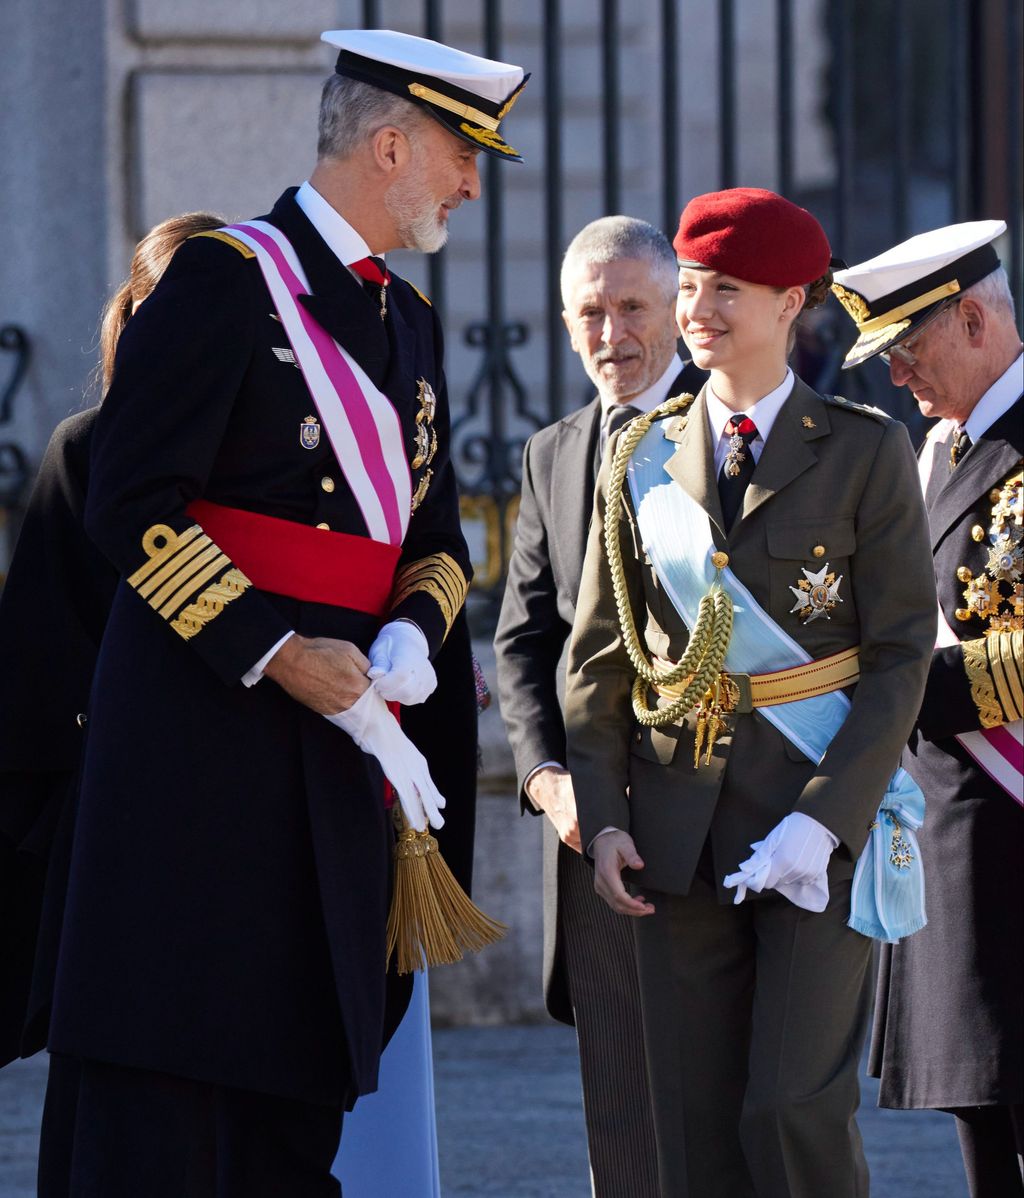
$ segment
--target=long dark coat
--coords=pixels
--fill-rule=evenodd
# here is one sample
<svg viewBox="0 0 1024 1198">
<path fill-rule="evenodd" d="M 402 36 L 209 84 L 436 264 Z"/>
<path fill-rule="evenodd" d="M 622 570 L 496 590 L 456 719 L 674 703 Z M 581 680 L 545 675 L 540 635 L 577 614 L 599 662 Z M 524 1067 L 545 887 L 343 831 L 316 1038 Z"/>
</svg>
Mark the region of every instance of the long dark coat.
<svg viewBox="0 0 1024 1198">
<path fill-rule="evenodd" d="M 362 536 L 366 527 L 324 436 L 315 450 L 303 447 L 298 432 L 313 407 L 299 371 L 273 351 L 287 344 L 254 259 L 215 239 L 198 237 L 188 241 L 122 335 L 113 383 L 95 428 L 86 529 L 122 572 L 96 669 L 49 1045 L 53 1050 L 311 1101 L 348 1102 L 373 1088 L 384 1031 L 384 926 L 389 892 L 391 832 L 378 768 L 343 734 L 266 680 L 248 690 L 238 682 L 285 631 L 348 639 L 366 651 L 380 624 L 374 616 L 245 588 L 187 642 L 134 589 L 129 579 L 147 560 L 143 537 L 158 524 L 178 535 L 193 523 L 184 508 L 195 497 Z M 286 232 L 303 264 L 313 293 L 306 306 L 396 404 L 414 458 L 419 379 L 434 387 L 439 447 L 427 495 L 413 517 L 398 568 L 445 553 L 469 576 L 448 456 L 448 416 L 439 325 L 428 303 L 399 278 L 390 287 L 388 320 L 333 255 L 286 192 L 268 219 Z M 435 598 L 420 588 L 390 613 L 415 619 L 436 652 L 446 631 L 445 615 Z"/>
<path fill-rule="evenodd" d="M 926 873 L 928 926 L 895 947 L 882 950 L 870 1071 L 881 1078 L 880 1105 L 899 1108 L 940 1108 L 1024 1102 L 1024 1043 L 1021 1014 L 1024 973 L 1024 810 L 981 769 L 953 736 L 981 727 L 960 647 L 954 646 L 934 652 L 921 712 L 902 762 L 923 789 L 927 803 L 926 820 L 919 837 Z M 971 535 L 975 526 L 987 530 L 992 521 L 992 492 L 1010 474 L 1020 471 L 1024 444 L 1024 412 L 1019 400 L 975 445 L 939 491 L 929 488 L 929 517 L 937 589 L 944 616 L 965 642 L 984 636 L 986 622 L 976 617 L 958 622 L 955 611 L 966 606 L 957 570 L 964 565 L 976 575 L 984 568 L 989 544 Z M 944 449 L 938 448 L 933 469 L 947 472 Z"/>
</svg>

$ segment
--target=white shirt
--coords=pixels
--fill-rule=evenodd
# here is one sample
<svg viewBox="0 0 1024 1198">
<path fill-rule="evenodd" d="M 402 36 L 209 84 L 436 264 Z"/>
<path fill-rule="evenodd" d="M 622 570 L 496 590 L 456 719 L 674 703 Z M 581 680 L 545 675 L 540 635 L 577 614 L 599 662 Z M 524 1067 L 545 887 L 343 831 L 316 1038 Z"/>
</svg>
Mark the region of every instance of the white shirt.
<svg viewBox="0 0 1024 1198">
<path fill-rule="evenodd" d="M 331 250 L 343 265 L 347 267 L 352 263 L 370 256 L 370 250 L 365 240 L 312 186 L 307 179 L 298 189 L 295 196 L 295 201 Z M 240 679 L 247 688 L 256 684 L 262 677 L 268 663 L 286 641 L 295 634 L 290 630 Z"/>
<path fill-rule="evenodd" d="M 725 427 L 730 419 L 745 416 L 752 420 L 759 432 L 749 446 L 756 464 L 759 459 L 779 411 L 792 391 L 795 381 L 794 373 L 787 367 L 785 377 L 780 385 L 750 406 L 742 413 L 732 411 L 715 395 L 710 380 L 705 389 L 707 412 L 714 452 L 714 470 L 716 478 L 720 472 L 729 448 L 729 438 L 725 433 Z"/>
<path fill-rule="evenodd" d="M 975 406 L 963 427 L 971 438 L 972 443 L 976 443 L 1001 416 L 1005 414 L 1021 395 L 1024 390 L 1024 354 L 1021 354 L 984 394 Z"/>
</svg>

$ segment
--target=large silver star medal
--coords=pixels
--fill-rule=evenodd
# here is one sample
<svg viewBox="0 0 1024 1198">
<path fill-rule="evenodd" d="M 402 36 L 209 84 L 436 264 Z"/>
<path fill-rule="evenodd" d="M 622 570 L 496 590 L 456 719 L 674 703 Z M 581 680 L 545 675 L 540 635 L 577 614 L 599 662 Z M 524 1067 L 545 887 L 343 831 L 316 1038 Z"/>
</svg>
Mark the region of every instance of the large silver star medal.
<svg viewBox="0 0 1024 1198">
<path fill-rule="evenodd" d="M 815 573 L 804 568 L 802 572 L 806 578 L 799 581 L 797 586 L 789 588 L 796 598 L 796 604 L 790 610 L 791 614 L 795 612 L 802 621 L 809 623 L 822 616 L 830 620 L 829 612 L 839 603 L 843 602 L 837 591 L 844 576 L 837 577 L 829 572 L 829 563 L 826 562 L 823 568 Z"/>
</svg>

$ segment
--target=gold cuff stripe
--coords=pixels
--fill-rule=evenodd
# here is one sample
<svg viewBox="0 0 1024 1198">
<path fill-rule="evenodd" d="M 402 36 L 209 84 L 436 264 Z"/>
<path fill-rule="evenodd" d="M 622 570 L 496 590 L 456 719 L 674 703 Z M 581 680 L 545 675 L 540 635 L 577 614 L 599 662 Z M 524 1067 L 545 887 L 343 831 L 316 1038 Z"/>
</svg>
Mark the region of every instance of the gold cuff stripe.
<svg viewBox="0 0 1024 1198">
<path fill-rule="evenodd" d="M 887 312 L 857 325 L 860 334 L 868 334 L 910 316 L 937 301 L 959 292 L 961 287 L 957 280 L 951 280 L 914 299 Z"/>
<path fill-rule="evenodd" d="M 409 92 L 418 98 L 461 117 L 474 121 L 490 131 L 497 131 L 499 124 L 499 118 L 492 117 L 480 110 L 451 98 L 418 82 L 413 82 L 408 85 Z"/>
<path fill-rule="evenodd" d="M 223 556 L 218 546 L 204 537 L 206 543 L 199 553 L 193 554 L 168 576 L 158 590 L 149 597 L 150 605 L 159 610 L 170 596 L 184 587 L 201 572 L 203 568 L 219 556 Z M 194 591 L 198 589 L 199 583 L 193 582 L 190 587 Z"/>
<path fill-rule="evenodd" d="M 147 599 L 170 578 L 177 576 L 181 571 L 187 568 L 190 562 L 212 544 L 208 536 L 204 534 L 190 539 L 185 546 L 137 588 L 140 594 Z"/>
<path fill-rule="evenodd" d="M 442 553 L 418 560 L 402 568 L 396 576 L 391 605 L 392 610 L 412 594 L 421 591 L 429 595 L 438 604 L 445 622 L 445 636 L 466 599 L 469 585 L 457 562 L 450 555 Z"/>
<path fill-rule="evenodd" d="M 197 537 L 206 536 L 199 525 L 192 525 L 179 535 L 170 527 L 163 524 L 156 524 L 147 529 L 142 538 L 142 548 L 149 560 L 126 579 L 132 587 L 138 589 L 147 578 L 186 545 Z M 157 540 L 163 540 L 163 545 L 157 546 Z"/>
<path fill-rule="evenodd" d="M 218 240 L 230 246 L 240 253 L 245 259 L 251 259 L 255 257 L 255 252 L 242 242 L 229 234 L 219 230 L 211 230 L 190 235 L 190 239 L 201 237 L 206 237 Z"/>
<path fill-rule="evenodd" d="M 986 637 L 981 639 L 961 642 L 966 674 L 971 688 L 971 697 L 978 711 L 979 721 L 983 728 L 995 727 L 1004 723 L 1002 709 L 996 697 L 993 682 L 988 670 L 988 658 L 986 648 Z"/>
<path fill-rule="evenodd" d="M 217 555 L 211 563 L 192 577 L 165 601 L 159 612 L 165 619 L 169 619 L 211 579 L 216 575 L 232 565 L 230 558 L 217 550 Z"/>
<path fill-rule="evenodd" d="M 986 646 L 989 665 L 997 696 L 1003 712 L 1003 723 L 1012 722 L 1024 716 L 1024 687 L 1021 676 L 1021 657 L 1024 652 L 1024 632 L 1016 631 L 1011 633 L 1001 633 L 988 636 Z"/>
<path fill-rule="evenodd" d="M 242 594 L 252 583 L 238 568 L 232 567 L 218 581 L 203 592 L 195 602 L 186 607 L 170 625 L 183 639 L 188 640 L 198 633 L 213 619 L 223 611 L 224 607 Z"/>
</svg>

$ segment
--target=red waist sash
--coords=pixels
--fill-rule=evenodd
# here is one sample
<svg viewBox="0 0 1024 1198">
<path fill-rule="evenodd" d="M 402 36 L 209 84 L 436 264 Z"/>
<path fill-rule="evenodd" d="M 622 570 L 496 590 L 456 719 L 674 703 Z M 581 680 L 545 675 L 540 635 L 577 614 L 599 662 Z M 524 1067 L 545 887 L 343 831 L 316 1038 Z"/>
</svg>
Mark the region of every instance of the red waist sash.
<svg viewBox="0 0 1024 1198">
<path fill-rule="evenodd" d="M 327 530 L 197 499 L 188 505 L 187 512 L 258 589 L 306 601 L 338 606 L 378 616 L 387 614 L 395 571 L 401 548 L 364 537 Z"/>
</svg>

